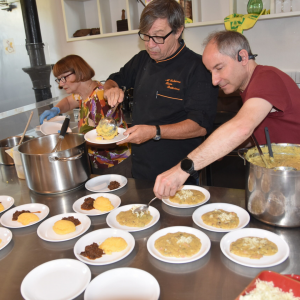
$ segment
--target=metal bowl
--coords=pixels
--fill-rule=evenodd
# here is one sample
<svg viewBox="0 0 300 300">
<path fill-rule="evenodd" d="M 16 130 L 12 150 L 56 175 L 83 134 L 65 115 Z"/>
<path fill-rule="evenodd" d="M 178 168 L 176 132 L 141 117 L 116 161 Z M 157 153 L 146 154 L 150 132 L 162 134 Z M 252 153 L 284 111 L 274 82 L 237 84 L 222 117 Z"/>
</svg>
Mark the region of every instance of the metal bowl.
<svg viewBox="0 0 300 300">
<path fill-rule="evenodd" d="M 21 138 L 21 136 L 12 136 L 5 139 L 1 140 L 0 141 L 0 164 L 9 165 L 14 165 L 14 162 L 13 159 L 4 151 L 12 148 L 18 144 Z M 34 138 L 33 136 L 25 136 L 23 140 L 23 143 Z"/>
</svg>

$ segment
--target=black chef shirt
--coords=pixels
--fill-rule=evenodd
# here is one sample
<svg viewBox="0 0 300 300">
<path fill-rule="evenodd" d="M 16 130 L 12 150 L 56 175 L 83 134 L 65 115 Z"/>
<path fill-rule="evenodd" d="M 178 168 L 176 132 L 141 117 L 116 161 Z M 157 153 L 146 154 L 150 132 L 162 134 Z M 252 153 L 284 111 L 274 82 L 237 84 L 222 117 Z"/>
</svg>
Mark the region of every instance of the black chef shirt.
<svg viewBox="0 0 300 300">
<path fill-rule="evenodd" d="M 132 126 L 141 124 L 150 125 L 166 125 L 180 122 L 189 119 L 197 123 L 206 129 L 208 133 L 211 131 L 216 112 L 217 99 L 218 89 L 212 86 L 211 75 L 202 63 L 202 56 L 195 53 L 186 47 L 182 39 L 179 48 L 173 55 L 166 59 L 160 61 L 156 61 L 151 58 L 145 50 L 140 52 L 121 68 L 119 72 L 110 75 L 108 79 L 114 80 L 120 86 L 126 86 L 126 89 L 134 88 L 133 99 Z M 195 138 L 180 140 L 162 139 L 158 141 L 152 139 L 141 144 L 132 144 L 132 160 L 133 164 L 132 171 L 133 177 L 139 179 L 144 179 L 155 180 L 156 176 L 176 165 L 181 160 L 185 157 L 193 150 L 201 144 L 203 137 L 197 137 Z"/>
</svg>

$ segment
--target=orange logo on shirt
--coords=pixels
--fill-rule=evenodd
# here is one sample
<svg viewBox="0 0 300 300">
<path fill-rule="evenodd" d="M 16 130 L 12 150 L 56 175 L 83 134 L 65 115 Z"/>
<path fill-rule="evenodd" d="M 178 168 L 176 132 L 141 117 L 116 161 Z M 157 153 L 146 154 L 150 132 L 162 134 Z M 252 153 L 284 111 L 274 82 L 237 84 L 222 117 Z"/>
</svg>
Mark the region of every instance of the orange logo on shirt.
<svg viewBox="0 0 300 300">
<path fill-rule="evenodd" d="M 167 79 L 165 83 L 168 89 L 171 89 L 180 91 L 180 89 L 176 87 L 173 86 L 173 84 L 180 83 L 182 82 L 172 79 Z"/>
</svg>

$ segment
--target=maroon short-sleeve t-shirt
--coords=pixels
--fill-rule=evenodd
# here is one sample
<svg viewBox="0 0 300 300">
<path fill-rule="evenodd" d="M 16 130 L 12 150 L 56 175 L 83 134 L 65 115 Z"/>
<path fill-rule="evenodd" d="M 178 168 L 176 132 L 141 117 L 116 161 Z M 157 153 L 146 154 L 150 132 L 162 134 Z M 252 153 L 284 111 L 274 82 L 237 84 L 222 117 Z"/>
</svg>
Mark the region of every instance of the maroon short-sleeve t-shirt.
<svg viewBox="0 0 300 300">
<path fill-rule="evenodd" d="M 266 144 L 264 128 L 268 126 L 271 142 L 274 143 L 287 143 L 300 144 L 300 90 L 294 81 L 285 73 L 274 67 L 258 65 L 254 71 L 247 87 L 241 94 L 242 99 L 244 103 L 251 98 L 261 98 L 271 103 L 273 107 L 271 111 L 267 116 L 254 131 L 255 136 L 261 145 Z"/>
</svg>

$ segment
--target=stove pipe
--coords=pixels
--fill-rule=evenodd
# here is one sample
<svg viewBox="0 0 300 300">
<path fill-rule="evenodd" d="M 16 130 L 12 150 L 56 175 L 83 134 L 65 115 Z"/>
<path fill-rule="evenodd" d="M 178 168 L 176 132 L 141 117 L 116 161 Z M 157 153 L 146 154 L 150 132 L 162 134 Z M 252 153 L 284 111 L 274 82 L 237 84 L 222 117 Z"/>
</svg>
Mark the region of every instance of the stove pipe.
<svg viewBox="0 0 300 300">
<path fill-rule="evenodd" d="M 36 2 L 35 0 L 20 0 L 26 36 L 26 48 L 29 56 L 30 62 L 30 67 L 21 69 L 29 75 L 32 81 L 33 85 L 33 89 L 35 93 L 36 101 L 37 102 L 52 98 L 50 81 L 50 76 L 52 68 L 51 64 L 46 65 L 44 50 L 44 45 L 42 39 L 37 9 Z"/>
</svg>

